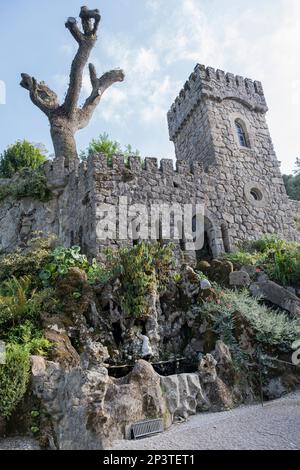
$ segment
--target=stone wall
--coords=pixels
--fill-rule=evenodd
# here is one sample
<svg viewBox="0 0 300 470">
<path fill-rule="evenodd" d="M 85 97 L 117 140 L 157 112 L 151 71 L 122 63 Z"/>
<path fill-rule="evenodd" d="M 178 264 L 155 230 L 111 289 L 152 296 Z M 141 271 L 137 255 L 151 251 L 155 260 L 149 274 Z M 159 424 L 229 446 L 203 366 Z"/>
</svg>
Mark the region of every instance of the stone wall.
<svg viewBox="0 0 300 470">
<path fill-rule="evenodd" d="M 52 196 L 50 201 L 43 203 L 28 197 L 19 200 L 9 197 L 0 203 L 0 250 L 4 252 L 13 251 L 17 246 L 24 247 L 34 232 L 42 232 L 49 235 L 55 235 L 61 244 L 68 246 L 75 244 L 81 245 L 86 252 L 92 254 L 96 253 L 95 225 L 93 189 L 93 179 L 87 175 L 86 165 L 77 165 L 69 171 L 64 168 L 64 163 L 56 159 L 48 162 L 44 165 L 44 170 Z"/>
<path fill-rule="evenodd" d="M 176 134 L 174 138 L 176 158 L 179 160 L 198 161 L 202 162 L 207 166 L 215 162 L 215 149 L 213 143 L 213 138 L 211 130 L 211 125 L 207 110 L 207 103 L 202 101 L 195 109 L 189 118 L 180 129 L 180 133 Z"/>
<path fill-rule="evenodd" d="M 29 198 L 25 198 L 18 200 L 9 197 L 0 203 L 0 252 L 9 252 L 15 250 L 16 246 L 22 247 L 26 246 L 27 242 L 34 232 L 41 231 L 48 233 L 58 234 L 60 221 L 57 216 L 58 210 L 58 200 L 55 196 L 51 201 L 44 203 Z"/>
<path fill-rule="evenodd" d="M 235 372 L 230 351 L 224 343 L 217 341 L 215 351 L 202 357 L 196 372 L 169 376 L 159 376 L 149 363 L 142 360 L 137 361 L 132 371 L 126 376 L 120 379 L 114 379 L 108 375 L 108 371 L 101 363 L 86 370 L 82 365 L 71 368 L 62 368 L 59 363 L 50 362 L 39 356 L 32 356 L 32 378 L 31 383 L 33 394 L 37 396 L 51 417 L 53 435 L 49 437 L 49 429 L 46 435 L 50 448 L 62 450 L 101 450 L 110 448 L 114 441 L 131 438 L 132 425 L 138 422 L 151 419 L 161 419 L 165 430 L 175 423 L 199 412 L 229 410 L 241 402 L 253 402 L 255 397 L 246 378 L 242 384 Z"/>
<path fill-rule="evenodd" d="M 292 220 L 292 213 L 282 180 L 275 177 L 279 175 L 274 170 L 271 187 L 259 176 L 259 170 L 254 177 L 251 172 L 251 163 L 248 163 L 249 178 L 240 174 L 240 167 L 234 168 L 227 172 L 223 165 L 219 164 L 212 166 L 205 172 L 200 162 L 194 162 L 192 166 L 183 161 L 178 161 L 175 170 L 171 160 L 162 160 L 159 168 L 156 159 L 146 159 L 143 168 L 138 159 L 131 158 L 126 168 L 122 157 L 115 157 L 112 166 L 108 166 L 106 157 L 97 156 L 91 163 L 94 167 L 96 203 L 101 210 L 96 210 L 96 217 L 100 220 L 103 215 L 101 204 L 118 204 L 119 197 L 127 196 L 129 204 L 143 203 L 148 205 L 162 202 L 176 204 L 205 204 L 206 228 L 209 233 L 212 251 L 216 256 L 225 250 L 223 239 L 227 230 L 229 235 L 229 243 L 231 247 L 239 241 L 258 238 L 265 233 L 276 233 L 287 239 L 295 239 L 297 235 Z M 259 189 L 263 196 L 263 201 L 257 201 L 251 197 L 250 191 L 253 185 Z M 104 241 L 98 240 L 97 244 L 100 248 Z M 245 157 L 245 173 L 247 168 L 246 162 L 250 157 Z"/>
<path fill-rule="evenodd" d="M 300 217 L 300 201 L 291 200 L 290 198 L 289 202 L 290 202 L 291 209 L 294 215 Z"/>
<path fill-rule="evenodd" d="M 97 238 L 97 229 L 103 217 L 103 204 L 118 206 L 121 197 L 127 197 L 128 205 L 143 203 L 148 207 L 152 204 L 188 204 L 205 206 L 205 219 L 206 229 L 213 255 L 217 256 L 225 250 L 226 246 L 232 246 L 239 241 L 258 238 L 264 233 L 277 233 L 287 239 L 293 239 L 297 237 L 292 221 L 292 208 L 286 195 L 284 186 L 274 172 L 274 182 L 272 186 L 266 185 L 262 178 L 251 173 L 251 156 L 245 156 L 244 171 L 249 173 L 249 180 L 240 174 L 239 166 L 226 173 L 226 166 L 217 163 L 204 172 L 201 162 L 195 162 L 190 166 L 186 161 L 177 161 L 175 170 L 172 160 L 162 160 L 159 167 L 156 159 L 145 159 L 143 166 L 139 158 L 131 157 L 126 165 L 122 156 L 115 156 L 110 166 L 105 156 L 98 155 L 79 165 L 78 169 L 66 174 L 61 170 L 59 179 L 47 170 L 53 197 L 49 203 L 41 203 L 28 198 L 16 201 L 9 198 L 0 204 L 0 245 L 2 251 L 10 251 L 17 245 L 25 244 L 30 233 L 38 230 L 55 234 L 60 242 L 66 246 L 78 243 L 89 256 L 97 256 L 103 247 L 111 244 L 122 245 L 129 240 L 112 241 Z M 253 185 L 259 188 L 264 197 L 263 201 L 254 201 L 249 192 Z M 224 247 L 224 238 L 228 236 L 229 240 Z"/>
</svg>

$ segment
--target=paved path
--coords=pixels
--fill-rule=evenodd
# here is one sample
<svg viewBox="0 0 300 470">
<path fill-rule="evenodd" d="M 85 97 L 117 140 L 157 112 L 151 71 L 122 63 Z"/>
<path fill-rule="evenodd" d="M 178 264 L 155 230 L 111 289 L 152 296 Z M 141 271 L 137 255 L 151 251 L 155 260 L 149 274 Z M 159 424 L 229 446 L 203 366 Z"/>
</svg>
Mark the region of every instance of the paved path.
<svg viewBox="0 0 300 470">
<path fill-rule="evenodd" d="M 265 403 L 264 407 L 258 405 L 244 406 L 228 412 L 218 413 L 203 413 L 191 418 L 185 423 L 172 426 L 168 431 L 155 437 L 138 441 L 121 441 L 115 444 L 113 449 L 154 450 L 209 450 L 220 449 L 245 450 L 250 449 L 277 450 L 300 450 L 300 391 L 279 400 Z M 39 447 L 34 440 L 23 438 L 0 439 L 0 450 L 34 450 Z"/>
<path fill-rule="evenodd" d="M 196 415 L 183 424 L 174 425 L 171 429 L 164 433 L 154 437 L 137 441 L 119 441 L 112 449 L 179 450 L 258 450 L 300 450 L 300 392 L 275 401 L 269 402 L 263 406 L 259 405 L 244 406 L 228 412 L 218 413 L 204 413 Z"/>
<path fill-rule="evenodd" d="M 40 448 L 38 443 L 35 439 L 29 438 L 20 437 L 20 438 L 17 437 L 15 438 L 0 439 L 0 451 L 3 450 L 39 450 Z"/>
</svg>

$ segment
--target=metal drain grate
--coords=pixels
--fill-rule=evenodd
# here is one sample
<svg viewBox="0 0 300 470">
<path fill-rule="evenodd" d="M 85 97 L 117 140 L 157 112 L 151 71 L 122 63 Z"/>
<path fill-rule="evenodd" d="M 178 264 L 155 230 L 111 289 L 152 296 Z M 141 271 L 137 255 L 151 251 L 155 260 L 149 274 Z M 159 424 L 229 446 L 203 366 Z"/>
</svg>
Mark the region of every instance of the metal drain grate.
<svg viewBox="0 0 300 470">
<path fill-rule="evenodd" d="M 157 419 L 153 420 L 149 420 L 136 423 L 132 425 L 131 431 L 131 435 L 132 439 L 139 439 L 160 433 L 164 431 L 163 420 L 161 419 Z"/>
</svg>

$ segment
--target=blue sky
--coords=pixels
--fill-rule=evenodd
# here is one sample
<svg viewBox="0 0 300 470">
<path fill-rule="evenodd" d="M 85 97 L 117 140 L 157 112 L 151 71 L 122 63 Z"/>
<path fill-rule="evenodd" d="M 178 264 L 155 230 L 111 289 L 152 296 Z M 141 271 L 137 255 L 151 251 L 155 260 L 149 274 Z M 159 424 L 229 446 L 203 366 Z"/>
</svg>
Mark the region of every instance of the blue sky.
<svg viewBox="0 0 300 470">
<path fill-rule="evenodd" d="M 126 71 L 126 82 L 116 85 L 107 92 L 89 127 L 77 134 L 78 149 L 84 149 L 92 138 L 105 131 L 124 146 L 129 143 L 140 150 L 143 156 L 162 157 L 174 157 L 173 144 L 169 142 L 166 118 L 166 113 L 181 87 L 197 62 L 262 81 L 269 106 L 268 121 L 277 154 L 284 172 L 292 171 L 296 157 L 300 155 L 300 149 L 298 136 L 300 128 L 300 66 L 299 55 L 300 33 L 300 0 L 176 0 L 94 0 L 87 6 L 101 9 L 102 20 L 98 43 L 92 55 L 92 61 L 96 66 L 99 75 L 112 68 L 121 67 Z M 78 16 L 82 0 L 1 0 L 0 52 L 0 79 L 6 83 L 6 105 L 0 105 L 0 151 L 18 139 L 26 138 L 31 141 L 44 143 L 49 151 L 53 153 L 47 119 L 30 101 L 28 93 L 19 86 L 21 72 L 29 73 L 39 80 L 43 80 L 63 98 L 68 82 L 69 67 L 76 49 L 76 43 L 63 25 L 68 16 Z M 89 91 L 89 78 L 85 75 L 82 101 Z"/>
</svg>

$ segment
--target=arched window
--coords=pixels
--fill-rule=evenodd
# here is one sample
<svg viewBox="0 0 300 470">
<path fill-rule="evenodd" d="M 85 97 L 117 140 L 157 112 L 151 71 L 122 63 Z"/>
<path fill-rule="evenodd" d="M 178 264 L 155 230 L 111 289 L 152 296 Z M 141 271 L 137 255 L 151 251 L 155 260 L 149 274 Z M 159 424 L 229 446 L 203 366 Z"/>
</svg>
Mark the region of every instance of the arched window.
<svg viewBox="0 0 300 470">
<path fill-rule="evenodd" d="M 240 146 L 243 147 L 250 148 L 249 141 L 246 130 L 244 125 L 240 120 L 236 120 L 235 123 L 237 134 Z"/>
</svg>

